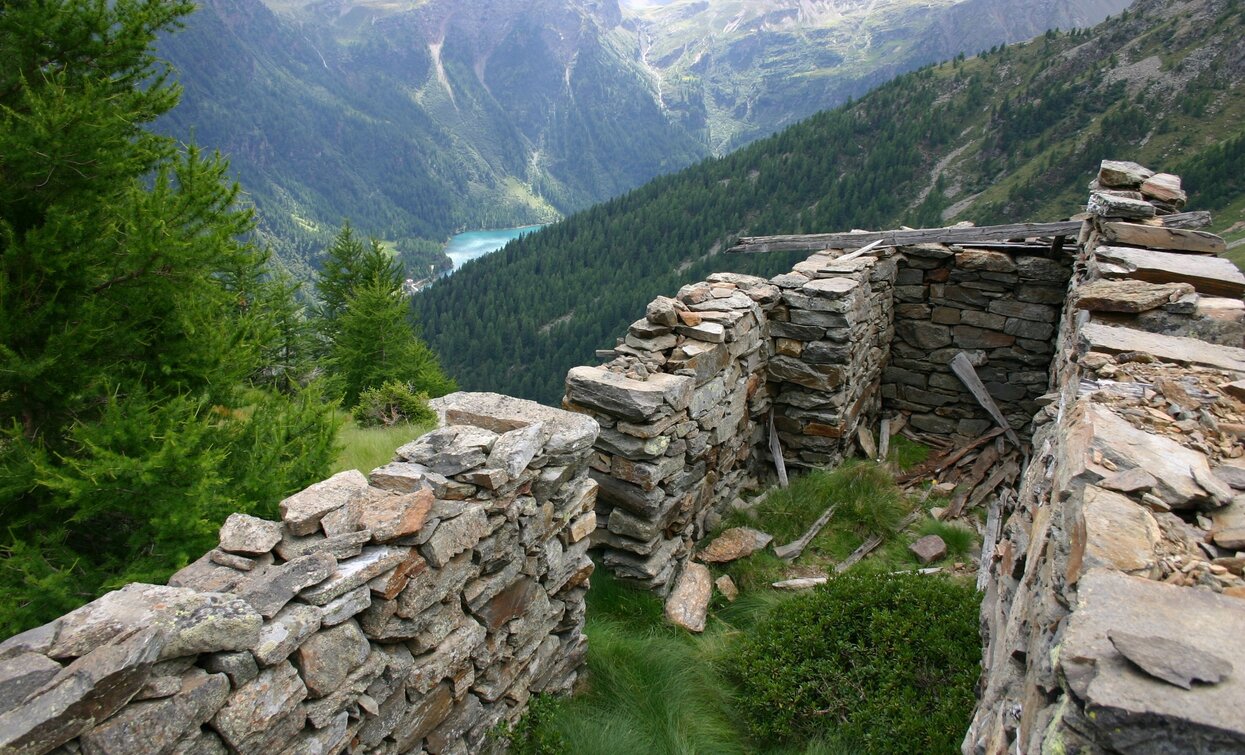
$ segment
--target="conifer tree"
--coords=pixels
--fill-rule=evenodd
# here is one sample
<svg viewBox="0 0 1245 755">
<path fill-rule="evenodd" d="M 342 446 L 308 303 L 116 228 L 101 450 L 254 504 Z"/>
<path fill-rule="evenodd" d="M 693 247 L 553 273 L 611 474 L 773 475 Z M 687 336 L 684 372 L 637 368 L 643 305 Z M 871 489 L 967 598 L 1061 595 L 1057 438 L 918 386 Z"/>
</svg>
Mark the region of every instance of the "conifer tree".
<svg viewBox="0 0 1245 755">
<path fill-rule="evenodd" d="M 297 391 L 286 397 L 256 385 L 279 332 L 271 307 L 288 296 L 265 273 L 263 253 L 241 239 L 252 229 L 251 215 L 236 208 L 237 187 L 227 181 L 224 161 L 149 132 L 145 127 L 175 105 L 180 91 L 150 50 L 158 34 L 176 29 L 194 6 L 185 0 L 30 0 L 0 6 L 0 239 L 0 522 L 0 636 L 49 619 L 109 588 L 134 579 L 159 580 L 212 545 L 221 520 L 234 510 L 273 514 L 278 498 L 324 475 L 332 453 L 333 423 L 317 392 Z"/>
<path fill-rule="evenodd" d="M 434 353 L 416 334 L 410 316 L 410 304 L 401 291 L 402 267 L 373 239 L 361 255 L 334 267 L 335 271 L 353 269 L 356 277 L 345 286 L 339 286 L 339 273 L 334 272 L 329 279 L 335 287 L 329 289 L 322 311 L 328 313 L 337 308 L 329 300 L 343 290 L 345 297 L 335 318 L 323 325 L 328 339 L 328 368 L 333 384 L 342 397 L 345 406 L 354 406 L 363 391 L 394 381 L 404 384 L 413 392 L 437 397 L 454 390 L 454 383 L 445 376 Z M 334 262 L 343 259 L 339 254 L 347 245 L 349 230 L 348 225 L 338 237 L 329 256 Z"/>
</svg>

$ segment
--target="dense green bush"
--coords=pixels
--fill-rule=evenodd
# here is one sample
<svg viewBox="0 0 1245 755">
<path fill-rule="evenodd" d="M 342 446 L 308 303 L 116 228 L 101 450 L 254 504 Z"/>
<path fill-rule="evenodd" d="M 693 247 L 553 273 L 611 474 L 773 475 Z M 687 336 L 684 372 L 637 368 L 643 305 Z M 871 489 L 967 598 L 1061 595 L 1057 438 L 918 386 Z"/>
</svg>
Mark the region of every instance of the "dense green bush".
<svg viewBox="0 0 1245 755">
<path fill-rule="evenodd" d="M 740 706 L 752 735 L 761 742 L 808 740 L 824 737 L 852 743 L 855 749 L 871 753 L 957 753 L 974 704 L 974 684 L 979 672 L 978 601 L 972 588 L 937 576 L 844 574 L 813 593 L 794 599 L 759 625 L 743 643 L 735 670 L 741 687 Z"/>
<path fill-rule="evenodd" d="M 394 380 L 384 381 L 381 387 L 367 389 L 361 392 L 358 403 L 352 408 L 352 417 L 362 427 L 391 426 L 403 423 L 418 424 L 435 421 L 435 414 L 428 406 L 426 393 L 414 391 L 409 384 Z"/>
</svg>

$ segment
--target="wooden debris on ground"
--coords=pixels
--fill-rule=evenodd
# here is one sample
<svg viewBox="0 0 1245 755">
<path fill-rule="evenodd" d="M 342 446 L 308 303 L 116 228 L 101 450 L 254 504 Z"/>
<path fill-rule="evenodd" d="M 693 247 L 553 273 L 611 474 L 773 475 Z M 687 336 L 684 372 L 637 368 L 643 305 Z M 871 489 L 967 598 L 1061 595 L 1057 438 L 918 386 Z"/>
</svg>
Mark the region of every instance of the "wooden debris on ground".
<svg viewBox="0 0 1245 755">
<path fill-rule="evenodd" d="M 798 558 L 821 530 L 826 526 L 837 507 L 837 503 L 830 505 L 826 510 L 800 538 L 788 544 L 774 548 L 774 552 L 777 557 L 785 561 L 790 562 Z"/>
<path fill-rule="evenodd" d="M 1018 437 L 978 376 L 975 369 L 965 352 L 961 352 L 952 359 L 950 366 L 953 372 L 963 383 L 976 400 L 991 416 L 999 427 L 1003 428 L 1007 437 L 1017 448 L 1021 445 Z"/>
<path fill-rule="evenodd" d="M 774 424 L 774 411 L 772 406 L 769 413 L 769 445 L 771 454 L 776 470 L 780 487 L 785 489 L 789 486 L 788 477 L 779 437 Z"/>
<path fill-rule="evenodd" d="M 877 456 L 877 448 L 872 434 L 868 428 L 862 424 L 857 427 L 857 440 L 866 459 L 875 459 Z"/>
<path fill-rule="evenodd" d="M 885 463 L 889 453 L 889 447 L 891 435 L 891 420 L 888 418 L 882 418 L 879 431 L 879 440 L 877 458 L 879 462 Z"/>
</svg>

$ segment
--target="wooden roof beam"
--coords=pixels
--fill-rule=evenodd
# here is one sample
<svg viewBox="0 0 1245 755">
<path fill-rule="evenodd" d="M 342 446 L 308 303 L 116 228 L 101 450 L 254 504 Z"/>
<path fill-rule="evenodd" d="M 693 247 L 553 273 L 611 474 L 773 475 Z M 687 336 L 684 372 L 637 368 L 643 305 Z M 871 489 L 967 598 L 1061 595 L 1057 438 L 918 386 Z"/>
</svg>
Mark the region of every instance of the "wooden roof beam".
<svg viewBox="0 0 1245 755">
<path fill-rule="evenodd" d="M 1081 232 L 1083 220 L 1046 223 L 1028 223 L 986 226 L 974 226 L 844 233 L 748 237 L 741 237 L 737 245 L 727 250 L 728 253 L 757 253 L 799 251 L 809 252 L 830 249 L 857 249 L 876 242 L 890 247 L 926 243 L 965 244 L 1045 237 L 1075 236 Z"/>
</svg>

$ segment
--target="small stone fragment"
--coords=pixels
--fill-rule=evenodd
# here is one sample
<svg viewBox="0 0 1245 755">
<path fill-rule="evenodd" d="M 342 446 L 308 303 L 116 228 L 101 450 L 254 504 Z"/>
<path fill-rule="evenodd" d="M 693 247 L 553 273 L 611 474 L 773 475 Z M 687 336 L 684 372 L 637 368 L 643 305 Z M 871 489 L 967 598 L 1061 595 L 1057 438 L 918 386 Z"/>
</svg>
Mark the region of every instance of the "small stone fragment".
<svg viewBox="0 0 1245 755">
<path fill-rule="evenodd" d="M 721 575 L 714 583 L 719 592 L 730 602 L 734 602 L 739 597 L 739 591 L 733 579 L 728 575 Z"/>
<path fill-rule="evenodd" d="M 922 565 L 926 565 L 944 558 L 947 553 L 947 547 L 942 538 L 936 535 L 928 535 L 921 538 L 909 546 L 909 551 L 913 553 Z"/>
<path fill-rule="evenodd" d="M 280 510 L 283 519 L 292 534 L 299 536 L 309 535 L 317 529 L 322 518 L 330 512 L 346 505 L 357 498 L 365 494 L 368 486 L 366 478 L 357 470 L 349 470 L 337 474 L 281 501 Z"/>
<path fill-rule="evenodd" d="M 1158 482 L 1151 474 L 1139 467 L 1114 474 L 1100 481 L 1097 486 L 1110 490 L 1127 494 L 1150 490 L 1157 486 Z"/>
</svg>

